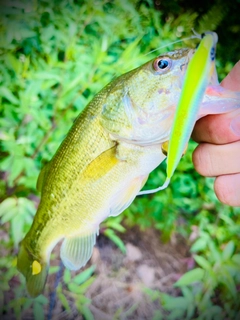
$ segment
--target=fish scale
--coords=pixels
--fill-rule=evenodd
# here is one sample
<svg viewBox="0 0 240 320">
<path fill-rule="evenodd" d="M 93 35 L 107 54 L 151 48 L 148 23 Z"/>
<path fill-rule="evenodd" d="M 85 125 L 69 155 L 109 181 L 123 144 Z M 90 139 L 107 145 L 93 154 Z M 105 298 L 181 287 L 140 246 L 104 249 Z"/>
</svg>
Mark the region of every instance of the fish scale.
<svg viewBox="0 0 240 320">
<path fill-rule="evenodd" d="M 36 297 L 43 291 L 47 277 L 51 250 L 59 241 L 63 240 L 60 251 L 60 256 L 65 266 L 71 270 L 78 270 L 87 263 L 91 256 L 98 232 L 100 223 L 109 216 L 116 216 L 129 206 L 144 185 L 150 172 L 154 170 L 166 157 L 162 150 L 163 146 L 169 139 L 175 111 L 181 92 L 186 67 L 195 51 L 191 49 L 180 49 L 166 53 L 115 79 L 99 92 L 75 121 L 72 127 L 52 159 L 42 170 L 38 178 L 37 188 L 41 193 L 41 200 L 31 228 L 20 244 L 17 266 L 20 272 L 25 276 L 27 289 L 31 297 Z M 219 84 L 212 81 L 204 97 L 204 108 L 199 107 L 201 116 L 212 113 L 227 112 L 239 106 L 240 95 L 222 90 L 218 96 Z M 222 103 L 226 104 L 223 111 Z"/>
</svg>

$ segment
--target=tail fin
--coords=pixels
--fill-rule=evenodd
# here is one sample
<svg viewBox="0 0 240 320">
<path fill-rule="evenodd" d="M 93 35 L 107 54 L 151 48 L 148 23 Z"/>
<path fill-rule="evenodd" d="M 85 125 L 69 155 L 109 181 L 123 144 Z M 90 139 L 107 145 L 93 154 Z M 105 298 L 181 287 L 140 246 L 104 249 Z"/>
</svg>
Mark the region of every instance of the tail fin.
<svg viewBox="0 0 240 320">
<path fill-rule="evenodd" d="M 18 270 L 25 276 L 26 280 L 27 291 L 31 297 L 36 297 L 41 294 L 44 288 L 46 281 L 48 273 L 48 264 L 37 261 L 32 254 L 28 251 L 24 245 L 24 243 L 20 243 L 20 250 L 18 255 L 17 266 Z"/>
</svg>

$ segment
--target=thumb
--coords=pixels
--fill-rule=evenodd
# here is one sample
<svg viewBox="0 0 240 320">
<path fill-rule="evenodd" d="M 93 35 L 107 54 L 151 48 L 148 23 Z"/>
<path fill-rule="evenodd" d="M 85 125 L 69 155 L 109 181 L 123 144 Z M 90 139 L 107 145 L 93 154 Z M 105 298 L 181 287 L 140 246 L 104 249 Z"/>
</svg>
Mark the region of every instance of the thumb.
<svg viewBox="0 0 240 320">
<path fill-rule="evenodd" d="M 240 91 L 240 61 L 238 61 L 235 65 L 231 71 L 221 83 L 221 87 L 222 86 L 233 91 Z M 240 137 L 240 113 L 238 108 L 235 113 L 236 113 L 232 120 L 230 124 L 230 128 L 233 133 L 237 136 Z M 234 113 L 232 114 L 233 116 L 234 114 Z"/>
<path fill-rule="evenodd" d="M 238 61 L 230 72 L 224 79 L 221 83 L 221 87 L 222 86 L 227 89 L 234 91 L 240 91 L 240 61 Z"/>
</svg>

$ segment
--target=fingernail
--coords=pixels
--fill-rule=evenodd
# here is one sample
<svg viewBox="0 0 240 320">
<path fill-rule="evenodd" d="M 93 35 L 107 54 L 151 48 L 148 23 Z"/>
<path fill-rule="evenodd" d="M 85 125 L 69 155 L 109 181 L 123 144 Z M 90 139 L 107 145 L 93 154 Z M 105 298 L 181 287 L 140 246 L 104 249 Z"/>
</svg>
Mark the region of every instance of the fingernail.
<svg viewBox="0 0 240 320">
<path fill-rule="evenodd" d="M 230 128 L 232 131 L 236 136 L 240 136 L 240 115 L 237 116 L 237 117 L 232 120 L 230 124 Z"/>
</svg>

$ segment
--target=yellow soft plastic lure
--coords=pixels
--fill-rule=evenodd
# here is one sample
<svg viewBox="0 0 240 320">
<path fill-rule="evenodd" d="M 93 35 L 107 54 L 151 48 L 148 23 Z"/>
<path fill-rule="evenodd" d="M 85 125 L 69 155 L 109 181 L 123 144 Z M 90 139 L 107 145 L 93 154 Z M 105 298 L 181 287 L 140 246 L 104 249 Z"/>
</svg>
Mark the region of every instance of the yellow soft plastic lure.
<svg viewBox="0 0 240 320">
<path fill-rule="evenodd" d="M 172 176 L 183 154 L 191 135 L 194 126 L 198 116 L 198 114 L 203 97 L 210 80 L 212 74 L 214 70 L 215 51 L 218 38 L 217 33 L 208 31 L 202 35 L 202 39 L 188 66 L 185 77 L 181 94 L 176 111 L 169 141 L 167 156 L 167 177 L 163 185 L 153 190 L 145 190 L 140 192 L 139 195 L 153 193 L 165 189 L 169 184 Z"/>
</svg>

